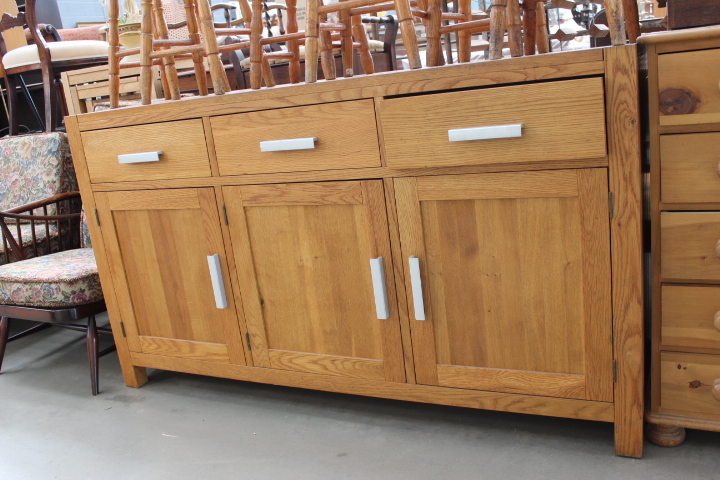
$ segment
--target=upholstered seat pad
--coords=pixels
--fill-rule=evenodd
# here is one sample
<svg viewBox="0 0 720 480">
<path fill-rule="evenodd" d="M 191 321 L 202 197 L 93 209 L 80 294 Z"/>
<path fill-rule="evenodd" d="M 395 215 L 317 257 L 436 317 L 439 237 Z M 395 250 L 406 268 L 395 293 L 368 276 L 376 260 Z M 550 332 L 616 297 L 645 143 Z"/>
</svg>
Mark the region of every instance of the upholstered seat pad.
<svg viewBox="0 0 720 480">
<path fill-rule="evenodd" d="M 69 60 L 102 56 L 107 56 L 108 52 L 108 43 L 103 41 L 91 40 L 79 40 L 73 41 L 47 42 L 52 61 Z M 40 63 L 38 49 L 36 45 L 28 45 L 11 50 L 2 57 L 2 62 L 5 69 L 13 68 Z"/>
<path fill-rule="evenodd" d="M 103 298 L 95 257 L 92 248 L 82 248 L 52 254 L 0 266 L 0 304 L 43 307 L 66 307 L 94 302 Z"/>
</svg>

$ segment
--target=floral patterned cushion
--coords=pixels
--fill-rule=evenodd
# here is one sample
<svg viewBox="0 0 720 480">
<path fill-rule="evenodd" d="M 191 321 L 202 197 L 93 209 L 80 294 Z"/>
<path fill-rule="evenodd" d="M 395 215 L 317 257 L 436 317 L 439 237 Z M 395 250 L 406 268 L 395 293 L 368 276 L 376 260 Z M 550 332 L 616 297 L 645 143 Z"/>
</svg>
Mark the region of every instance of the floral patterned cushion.
<svg viewBox="0 0 720 480">
<path fill-rule="evenodd" d="M 5 210 L 43 199 L 61 193 L 77 190 L 77 182 L 67 137 L 63 132 L 45 133 L 0 138 L 0 210 Z M 54 214 L 54 206 L 48 209 L 49 214 Z"/>
<path fill-rule="evenodd" d="M 88 248 L 71 250 L 56 253 L 0 266 L 0 304 L 45 307 L 66 307 L 100 301 L 103 297 L 93 250 Z"/>
</svg>

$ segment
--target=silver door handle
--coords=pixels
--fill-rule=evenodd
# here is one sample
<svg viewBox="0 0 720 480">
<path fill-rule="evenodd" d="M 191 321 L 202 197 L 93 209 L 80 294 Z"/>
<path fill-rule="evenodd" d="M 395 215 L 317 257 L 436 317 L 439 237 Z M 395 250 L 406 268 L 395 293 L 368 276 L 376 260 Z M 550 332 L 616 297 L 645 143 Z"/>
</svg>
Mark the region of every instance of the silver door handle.
<svg viewBox="0 0 720 480">
<path fill-rule="evenodd" d="M 381 257 L 370 259 L 370 264 L 373 286 L 377 317 L 379 319 L 389 319 L 389 313 L 388 300 L 384 273 L 383 258 Z"/>
<path fill-rule="evenodd" d="M 162 151 L 153 151 L 151 152 L 143 152 L 139 153 L 118 155 L 118 160 L 120 164 L 142 163 L 151 162 L 155 162 L 160 160 L 159 156 L 164 152 Z"/>
<path fill-rule="evenodd" d="M 522 130 L 523 124 L 510 124 L 506 125 L 502 125 L 479 127 L 448 130 L 449 141 L 453 142 L 462 141 L 468 141 L 507 138 L 522 137 Z"/>
<path fill-rule="evenodd" d="M 224 309 L 228 306 L 225 288 L 221 268 L 219 255 L 215 254 L 207 257 L 211 279 L 213 289 L 215 298 L 215 302 L 218 309 Z"/>
<path fill-rule="evenodd" d="M 412 294 L 415 314 L 415 320 L 426 320 L 425 313 L 421 278 L 419 257 L 409 256 L 409 262 Z"/>
<path fill-rule="evenodd" d="M 279 140 L 267 141 L 260 141 L 260 148 L 261 152 L 290 151 L 296 150 L 313 149 L 315 148 L 315 142 L 318 140 L 317 137 L 309 137 L 305 138 L 300 138 Z"/>
</svg>

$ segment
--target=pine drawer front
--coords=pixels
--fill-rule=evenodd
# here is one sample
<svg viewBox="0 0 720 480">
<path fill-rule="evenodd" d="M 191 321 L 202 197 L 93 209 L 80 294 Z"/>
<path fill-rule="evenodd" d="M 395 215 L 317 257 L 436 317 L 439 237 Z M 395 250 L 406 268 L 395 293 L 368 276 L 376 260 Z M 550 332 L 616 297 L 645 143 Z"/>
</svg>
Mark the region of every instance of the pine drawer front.
<svg viewBox="0 0 720 480">
<path fill-rule="evenodd" d="M 663 348 L 671 349 L 675 347 L 692 347 L 717 349 L 720 354 L 720 286 L 693 286 L 663 285 L 662 290 L 662 342 Z"/>
<path fill-rule="evenodd" d="M 389 99 L 380 103 L 380 113 L 388 166 L 396 168 L 515 163 L 526 163 L 602 157 L 606 155 L 606 143 L 603 82 L 599 77 L 546 83 L 492 88 Z M 481 130 L 480 137 L 487 137 L 484 132 L 489 131 L 490 138 L 450 142 L 451 131 L 477 128 L 516 125 L 522 124 L 520 137 L 493 138 L 492 130 Z M 564 125 L 574 125 L 569 131 Z"/>
<path fill-rule="evenodd" d="M 207 177 L 211 175 L 210 166 L 202 120 L 195 119 L 83 132 L 82 139 L 91 182 L 96 183 L 198 177 Z M 144 156 L 127 157 L 134 154 L 148 154 Z M 120 163 L 126 161 L 131 163 Z"/>
<path fill-rule="evenodd" d="M 661 213 L 661 280 L 668 282 L 678 280 L 706 281 L 715 282 L 720 281 L 720 212 L 699 213 L 695 212 L 684 213 Z"/>
<path fill-rule="evenodd" d="M 660 137 L 661 165 L 661 193 L 662 201 L 666 203 L 691 203 L 720 202 L 720 132 L 707 133 L 664 135 Z"/>
<path fill-rule="evenodd" d="M 712 355 L 665 352 L 661 354 L 661 388 L 660 413 L 715 419 L 720 419 L 720 356 Z"/>
<path fill-rule="evenodd" d="M 216 117 L 211 118 L 211 124 L 219 168 L 221 175 L 231 175 L 371 167 L 381 166 L 379 145 L 373 100 L 362 100 L 269 110 Z M 261 151 L 261 144 L 285 148 L 279 141 L 291 141 L 287 150 Z"/>
<path fill-rule="evenodd" d="M 720 80 L 720 49 L 712 49 L 659 55 L 658 62 L 660 126 L 682 125 L 712 123 L 720 121 L 720 91 L 718 87 Z"/>
</svg>

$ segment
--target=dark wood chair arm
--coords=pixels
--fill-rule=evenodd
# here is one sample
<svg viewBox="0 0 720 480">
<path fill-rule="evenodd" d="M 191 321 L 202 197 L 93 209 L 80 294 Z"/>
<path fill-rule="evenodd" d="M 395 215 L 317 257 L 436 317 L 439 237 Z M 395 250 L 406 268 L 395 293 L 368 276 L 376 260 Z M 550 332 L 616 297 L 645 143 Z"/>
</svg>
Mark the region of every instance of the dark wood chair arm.
<svg viewBox="0 0 720 480">
<path fill-rule="evenodd" d="M 51 224 L 57 225 L 57 241 L 58 249 L 61 250 L 68 246 L 72 248 L 79 246 L 81 208 L 80 193 L 76 191 L 60 194 L 0 212 L 0 231 L 2 235 L 0 257 L 4 257 L 5 263 L 11 262 L 8 249 L 12 252 L 16 260 L 22 260 L 26 259 L 22 237 L 22 225 L 30 225 L 33 253 L 38 256 L 38 230 L 42 233 L 44 225 L 44 235 L 39 240 L 47 242 L 49 253 L 51 238 Z M 47 207 L 55 204 L 57 214 L 48 214 Z M 63 240 L 63 233 L 67 233 L 70 237 L 67 243 Z M 34 214 L 37 209 L 42 209 L 42 214 Z M 67 223 L 68 229 L 63 229 L 63 222 Z M 68 204 L 63 213 L 62 204 Z M 77 230 L 77 234 L 73 235 L 73 230 Z M 12 226 L 16 233 L 10 230 Z"/>
</svg>

